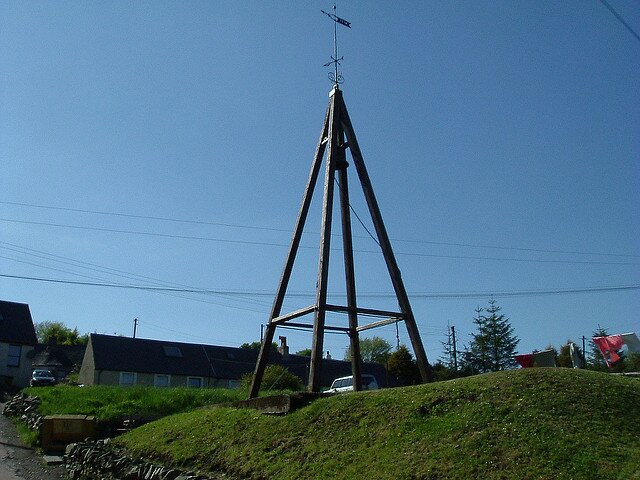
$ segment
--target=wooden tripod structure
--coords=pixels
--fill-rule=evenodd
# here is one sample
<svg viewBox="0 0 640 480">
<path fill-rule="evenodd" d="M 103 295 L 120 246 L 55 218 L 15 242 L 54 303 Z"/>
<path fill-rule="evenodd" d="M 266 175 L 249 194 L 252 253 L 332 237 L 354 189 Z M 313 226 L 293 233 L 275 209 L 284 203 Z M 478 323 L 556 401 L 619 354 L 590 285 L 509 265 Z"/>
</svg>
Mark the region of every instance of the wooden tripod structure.
<svg viewBox="0 0 640 480">
<path fill-rule="evenodd" d="M 341 92 L 336 83 L 330 94 L 330 100 L 289 249 L 257 361 L 248 398 L 255 398 L 258 394 L 277 325 L 285 325 L 313 329 L 313 336 L 308 391 L 320 392 L 320 375 L 322 364 L 324 330 L 340 331 L 349 334 L 352 357 L 352 370 L 354 381 L 354 390 L 361 390 L 361 359 L 358 332 L 404 320 L 423 382 L 432 381 L 432 371 L 427 359 L 410 304 L 391 245 Z M 348 147 L 359 178 L 399 306 L 399 312 L 357 307 L 348 185 L 346 151 Z M 283 315 L 281 310 L 299 246 L 308 212 L 327 145 L 328 151 L 325 174 L 320 251 L 315 304 Z M 341 213 L 347 306 L 327 304 L 327 295 L 334 189 L 337 174 Z M 348 314 L 349 327 L 325 326 L 326 312 L 339 312 Z M 366 325 L 358 326 L 358 314 L 381 317 L 385 319 Z M 291 322 L 295 319 L 313 313 L 314 325 Z"/>
</svg>

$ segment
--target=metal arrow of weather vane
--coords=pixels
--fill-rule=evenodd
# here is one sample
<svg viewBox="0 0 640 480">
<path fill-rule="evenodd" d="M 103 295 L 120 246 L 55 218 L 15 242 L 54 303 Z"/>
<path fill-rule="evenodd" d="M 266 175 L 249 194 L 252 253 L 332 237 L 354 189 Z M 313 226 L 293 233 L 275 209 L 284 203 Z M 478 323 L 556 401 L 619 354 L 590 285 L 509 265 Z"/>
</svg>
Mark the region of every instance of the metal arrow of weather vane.
<svg viewBox="0 0 640 480">
<path fill-rule="evenodd" d="M 329 79 L 336 85 L 343 83 L 344 79 L 340 71 L 339 70 L 340 62 L 344 57 L 338 57 L 337 30 L 337 25 L 339 24 L 351 28 L 351 23 L 345 19 L 341 18 L 336 15 L 336 6 L 334 3 L 333 9 L 333 13 L 331 13 L 321 10 L 321 12 L 329 17 L 334 23 L 334 55 L 330 58 L 333 60 L 323 65 L 326 67 L 334 65 L 334 71 L 328 74 Z"/>
</svg>

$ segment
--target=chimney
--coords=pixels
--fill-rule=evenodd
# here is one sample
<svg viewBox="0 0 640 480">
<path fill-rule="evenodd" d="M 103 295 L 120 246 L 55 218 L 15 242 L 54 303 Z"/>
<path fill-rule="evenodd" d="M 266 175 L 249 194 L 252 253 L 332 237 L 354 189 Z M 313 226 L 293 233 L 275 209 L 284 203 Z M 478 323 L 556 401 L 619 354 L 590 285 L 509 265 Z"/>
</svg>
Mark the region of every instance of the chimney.
<svg viewBox="0 0 640 480">
<path fill-rule="evenodd" d="M 284 336 L 279 336 L 280 344 L 278 351 L 282 356 L 284 360 L 288 360 L 289 354 L 289 348 L 286 343 L 286 337 Z"/>
</svg>

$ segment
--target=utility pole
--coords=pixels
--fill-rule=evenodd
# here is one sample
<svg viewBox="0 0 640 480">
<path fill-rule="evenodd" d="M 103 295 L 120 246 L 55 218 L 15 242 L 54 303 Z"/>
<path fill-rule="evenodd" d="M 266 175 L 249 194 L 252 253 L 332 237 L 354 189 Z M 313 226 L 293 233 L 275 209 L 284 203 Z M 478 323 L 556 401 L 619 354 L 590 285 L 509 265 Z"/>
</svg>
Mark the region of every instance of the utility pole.
<svg viewBox="0 0 640 480">
<path fill-rule="evenodd" d="M 134 318 L 134 323 L 133 334 L 133 338 L 136 338 L 136 333 L 137 329 L 138 319 L 136 318 Z"/>
<path fill-rule="evenodd" d="M 585 348 L 586 348 L 585 344 L 586 342 L 586 338 L 583 334 L 582 339 L 582 350 L 583 364 L 583 368 L 586 368 L 586 353 Z"/>
<path fill-rule="evenodd" d="M 452 351 L 453 359 L 454 371 L 458 372 L 457 371 L 457 356 L 456 341 L 455 330 L 455 326 L 451 326 L 451 334 L 453 350 Z"/>
</svg>

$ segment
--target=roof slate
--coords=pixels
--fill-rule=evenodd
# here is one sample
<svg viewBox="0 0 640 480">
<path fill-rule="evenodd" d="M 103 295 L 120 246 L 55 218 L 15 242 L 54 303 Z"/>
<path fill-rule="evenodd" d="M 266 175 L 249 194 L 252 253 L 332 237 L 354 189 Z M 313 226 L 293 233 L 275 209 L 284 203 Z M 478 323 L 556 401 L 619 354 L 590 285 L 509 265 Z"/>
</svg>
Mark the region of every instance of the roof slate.
<svg viewBox="0 0 640 480">
<path fill-rule="evenodd" d="M 209 345 L 185 343 L 95 334 L 90 336 L 96 370 L 103 370 L 195 376 L 237 380 L 247 373 L 252 373 L 256 364 L 258 352 L 251 349 Z M 280 353 L 270 352 L 268 363 L 282 365 L 307 383 L 310 357 L 290 354 L 286 360 Z M 351 374 L 351 363 L 346 361 L 323 359 L 321 385 L 329 386 L 333 379 Z M 363 363 L 362 372 L 375 375 L 380 386 L 386 386 L 387 382 L 386 368 L 378 363 Z M 182 353 L 182 357 L 169 357 L 164 352 L 164 346 L 177 347 Z"/>
<path fill-rule="evenodd" d="M 17 303 L 0 300 L 0 342 L 27 345 L 37 345 L 37 340 L 35 330 L 29 308 L 28 304 Z"/>
</svg>

